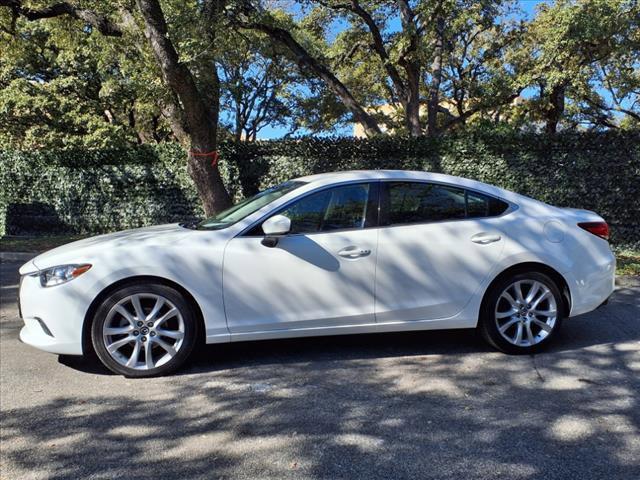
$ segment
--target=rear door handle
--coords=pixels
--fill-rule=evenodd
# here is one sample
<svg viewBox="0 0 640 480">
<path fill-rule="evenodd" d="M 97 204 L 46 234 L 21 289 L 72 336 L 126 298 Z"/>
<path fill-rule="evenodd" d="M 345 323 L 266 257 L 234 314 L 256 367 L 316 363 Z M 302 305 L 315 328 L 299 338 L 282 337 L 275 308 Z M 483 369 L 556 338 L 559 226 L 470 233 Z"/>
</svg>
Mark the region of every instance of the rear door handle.
<svg viewBox="0 0 640 480">
<path fill-rule="evenodd" d="M 339 251 L 338 253 L 341 257 L 351 259 L 355 259 L 361 257 L 368 256 L 372 251 L 368 249 L 362 249 L 356 246 L 348 246 Z"/>
<path fill-rule="evenodd" d="M 479 244 L 484 245 L 499 241 L 501 240 L 501 236 L 496 234 L 490 234 L 482 232 L 471 237 L 471 241 Z"/>
</svg>

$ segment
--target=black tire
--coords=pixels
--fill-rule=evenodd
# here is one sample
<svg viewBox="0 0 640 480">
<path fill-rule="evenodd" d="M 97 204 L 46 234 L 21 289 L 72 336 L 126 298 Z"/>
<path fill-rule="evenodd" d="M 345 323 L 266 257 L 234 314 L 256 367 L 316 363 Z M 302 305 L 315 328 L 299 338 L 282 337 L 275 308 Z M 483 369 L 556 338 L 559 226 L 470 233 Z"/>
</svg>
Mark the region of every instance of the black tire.
<svg viewBox="0 0 640 480">
<path fill-rule="evenodd" d="M 553 341 L 561 327 L 565 311 L 563 297 L 556 283 L 548 276 L 539 272 L 520 272 L 503 277 L 493 284 L 488 291 L 481 308 L 478 329 L 484 339 L 491 345 L 502 352 L 510 354 L 529 354 L 537 352 L 544 348 Z M 534 323 L 530 323 L 533 333 L 546 335 L 535 344 L 527 345 L 517 345 L 506 339 L 500 331 L 497 322 L 501 321 L 502 328 L 510 321 L 515 321 L 513 325 L 506 330 L 505 335 L 512 336 L 516 339 L 518 323 L 527 321 L 528 315 L 512 316 L 504 320 L 496 320 L 496 310 L 500 301 L 500 312 L 512 310 L 508 308 L 504 309 L 505 303 L 509 308 L 509 301 L 500 298 L 503 292 L 515 283 L 521 281 L 524 289 L 528 286 L 528 282 L 538 282 L 546 287 L 552 296 L 556 306 L 556 312 L 555 322 L 548 333 Z M 538 320 L 545 320 L 549 317 L 533 316 Z M 525 327 L 523 327 L 523 335 L 526 335 Z M 541 304 L 549 301 L 543 300 Z M 525 297 L 527 292 L 523 292 Z"/>
<path fill-rule="evenodd" d="M 190 304 L 181 293 L 172 288 L 162 284 L 145 282 L 127 285 L 111 293 L 98 308 L 92 322 L 91 329 L 91 339 L 96 354 L 101 362 L 112 372 L 133 378 L 142 378 L 166 375 L 183 366 L 191 354 L 199 337 L 200 323 Z M 184 331 L 179 345 L 175 351 L 174 356 L 158 366 L 146 369 L 128 367 L 116 360 L 108 350 L 103 335 L 103 329 L 110 313 L 118 303 L 135 295 L 141 296 L 140 304 L 145 314 L 149 314 L 153 306 L 148 302 L 153 302 L 151 296 L 158 295 L 167 301 L 158 315 L 175 307 L 179 315 L 174 316 L 169 322 L 179 322 L 178 317 L 182 320 L 181 327 Z M 163 351 L 156 342 L 152 345 L 152 341 L 163 340 L 165 345 L 175 347 L 180 341 L 168 339 L 160 335 L 161 331 L 156 334 L 154 328 L 147 328 L 143 325 L 141 330 L 135 330 L 128 334 L 110 338 L 124 338 L 135 334 L 136 338 L 122 348 L 131 348 L 129 353 L 123 354 L 119 351 L 118 355 L 124 357 L 128 355 L 137 358 L 136 362 L 140 364 L 140 355 L 145 360 L 146 345 L 151 345 L 151 355 L 161 356 Z M 140 342 L 145 337 L 149 343 L 140 345 L 137 354 L 133 354 L 136 342 Z M 129 327 L 125 317 L 121 315 L 110 319 L 118 318 L 122 326 Z M 133 309 L 133 303 L 125 303 L 129 310 Z M 140 335 L 145 331 L 150 332 L 144 337 Z M 151 330 L 155 339 L 151 338 Z M 163 357 L 167 357 L 166 350 Z"/>
</svg>

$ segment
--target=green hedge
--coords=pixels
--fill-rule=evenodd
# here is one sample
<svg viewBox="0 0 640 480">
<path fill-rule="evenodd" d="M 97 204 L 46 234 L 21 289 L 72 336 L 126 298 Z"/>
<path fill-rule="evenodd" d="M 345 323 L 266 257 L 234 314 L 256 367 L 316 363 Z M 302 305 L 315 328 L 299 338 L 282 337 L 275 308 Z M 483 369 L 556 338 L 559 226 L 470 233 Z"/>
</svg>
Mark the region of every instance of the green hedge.
<svg viewBox="0 0 640 480">
<path fill-rule="evenodd" d="M 557 205 L 590 209 L 602 214 L 613 227 L 613 240 L 617 243 L 638 244 L 640 234 L 640 132 L 606 132 L 572 133 L 556 135 L 477 132 L 434 139 L 385 137 L 368 140 L 313 138 L 243 144 L 224 143 L 221 147 L 221 171 L 233 197 L 240 198 L 273 184 L 301 175 L 335 170 L 392 168 L 436 171 L 485 181 Z M 186 172 L 184 152 L 176 144 L 105 151 L 88 150 L 55 152 L 40 151 L 34 152 L 0 151 L 0 232 L 10 234 L 59 232 L 94 233 L 200 217 L 202 212 Z"/>
</svg>

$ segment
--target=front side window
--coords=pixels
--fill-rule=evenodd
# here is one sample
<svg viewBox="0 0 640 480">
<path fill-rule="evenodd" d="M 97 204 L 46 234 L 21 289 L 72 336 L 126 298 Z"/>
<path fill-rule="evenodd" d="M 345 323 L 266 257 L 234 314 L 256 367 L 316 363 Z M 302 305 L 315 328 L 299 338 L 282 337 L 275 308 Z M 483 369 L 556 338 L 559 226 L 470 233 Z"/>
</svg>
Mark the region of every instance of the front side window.
<svg viewBox="0 0 640 480">
<path fill-rule="evenodd" d="M 369 184 L 354 184 L 332 188 L 311 194 L 297 201 L 278 213 L 288 217 L 291 221 L 291 228 L 290 233 L 295 234 L 313 233 L 347 229 L 357 229 L 365 227 L 371 188 Z"/>
<path fill-rule="evenodd" d="M 206 219 L 197 225 L 197 229 L 204 230 L 219 230 L 227 227 L 243 219 L 257 211 L 268 204 L 276 200 L 295 189 L 303 186 L 306 182 L 296 181 L 289 181 L 263 191 L 252 197 L 244 200 L 212 217 Z"/>
</svg>

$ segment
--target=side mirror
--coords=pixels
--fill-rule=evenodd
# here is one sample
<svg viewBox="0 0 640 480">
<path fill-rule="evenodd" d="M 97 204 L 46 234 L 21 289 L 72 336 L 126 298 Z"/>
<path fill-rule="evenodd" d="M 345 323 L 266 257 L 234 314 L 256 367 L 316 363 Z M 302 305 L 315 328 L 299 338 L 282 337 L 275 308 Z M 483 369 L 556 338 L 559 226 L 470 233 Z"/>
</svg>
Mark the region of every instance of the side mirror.
<svg viewBox="0 0 640 480">
<path fill-rule="evenodd" d="M 262 241 L 262 244 L 268 247 L 272 248 L 276 246 L 280 237 L 289 233 L 291 226 L 291 220 L 283 215 L 275 215 L 262 223 L 262 228 L 265 235 Z"/>
</svg>

